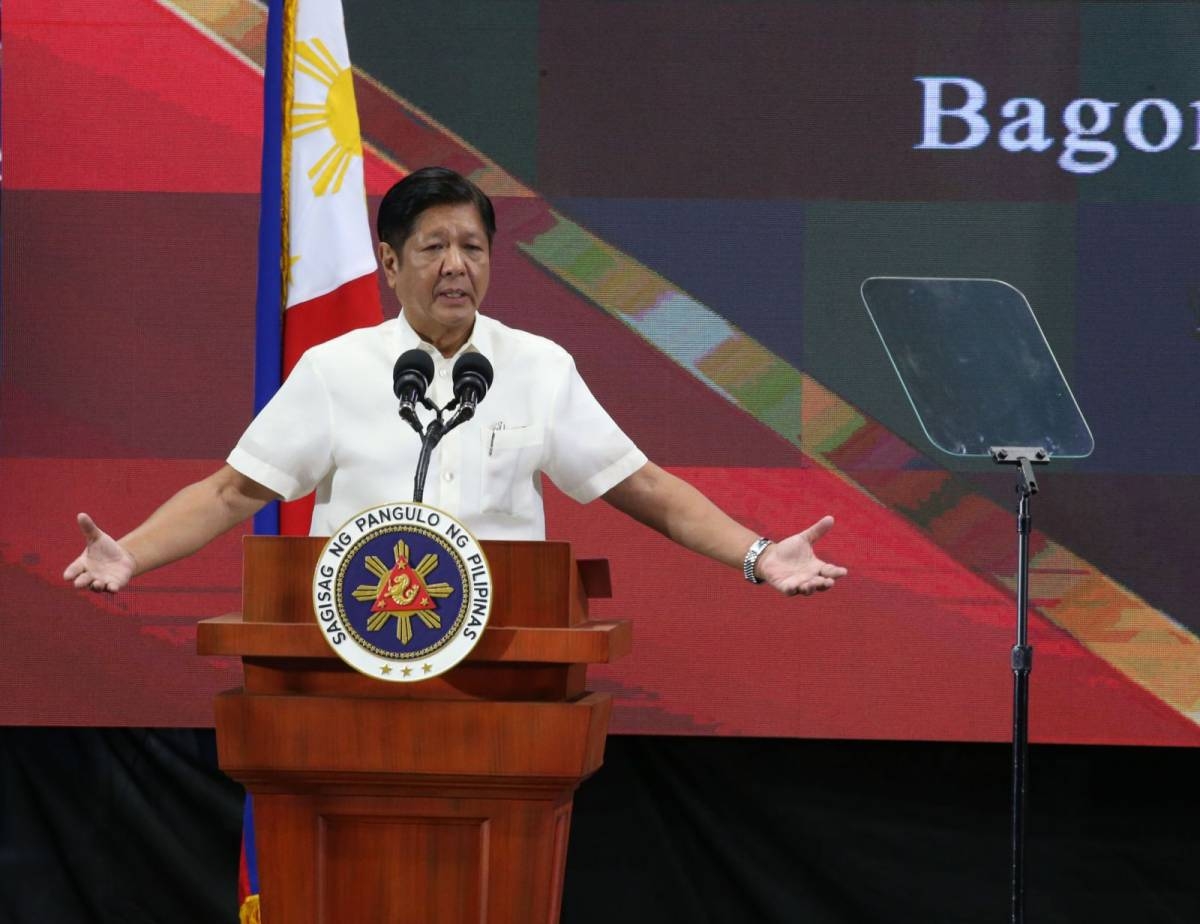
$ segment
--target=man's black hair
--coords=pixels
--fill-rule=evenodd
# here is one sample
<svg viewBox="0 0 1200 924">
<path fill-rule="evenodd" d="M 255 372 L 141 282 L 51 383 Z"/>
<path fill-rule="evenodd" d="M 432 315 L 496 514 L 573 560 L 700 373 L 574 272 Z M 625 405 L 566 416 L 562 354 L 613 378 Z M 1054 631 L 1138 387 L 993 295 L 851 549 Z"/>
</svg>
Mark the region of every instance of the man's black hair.
<svg viewBox="0 0 1200 924">
<path fill-rule="evenodd" d="M 451 169 L 437 166 L 420 168 L 392 186 L 381 201 L 377 217 L 377 229 L 378 239 L 389 244 L 400 253 L 420 214 L 431 207 L 441 205 L 474 204 L 484 225 L 490 246 L 496 229 L 494 210 L 490 199 L 472 182 Z"/>
</svg>

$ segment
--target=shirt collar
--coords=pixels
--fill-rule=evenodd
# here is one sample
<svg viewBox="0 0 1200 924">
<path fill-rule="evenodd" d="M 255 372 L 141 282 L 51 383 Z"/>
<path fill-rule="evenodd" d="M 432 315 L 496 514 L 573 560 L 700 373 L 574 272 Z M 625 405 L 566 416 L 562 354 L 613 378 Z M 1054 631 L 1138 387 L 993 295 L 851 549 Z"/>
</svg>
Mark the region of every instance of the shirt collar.
<svg viewBox="0 0 1200 924">
<path fill-rule="evenodd" d="M 480 353 L 493 361 L 494 329 L 495 321 L 477 312 L 471 335 L 456 356 L 471 350 Z M 414 348 L 419 348 L 429 353 L 437 360 L 441 360 L 442 356 L 433 346 L 420 338 L 412 328 L 401 310 L 396 319 L 395 326 L 396 356 Z"/>
</svg>

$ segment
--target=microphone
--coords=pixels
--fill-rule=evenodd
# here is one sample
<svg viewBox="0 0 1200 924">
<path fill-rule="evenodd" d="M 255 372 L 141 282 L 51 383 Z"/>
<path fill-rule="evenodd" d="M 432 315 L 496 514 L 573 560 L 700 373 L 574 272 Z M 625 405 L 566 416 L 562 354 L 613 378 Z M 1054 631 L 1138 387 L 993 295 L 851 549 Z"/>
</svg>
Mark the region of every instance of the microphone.
<svg viewBox="0 0 1200 924">
<path fill-rule="evenodd" d="M 416 405 L 424 399 L 425 393 L 434 375 L 434 364 L 429 354 L 419 349 L 412 349 L 402 354 L 395 363 L 393 374 L 393 390 L 400 403 L 399 415 L 422 435 L 422 428 L 415 411 Z"/>
<path fill-rule="evenodd" d="M 474 414 L 476 406 L 483 400 L 493 381 L 493 367 L 489 360 L 480 353 L 470 352 L 462 355 L 456 362 L 452 374 L 455 402 L 458 406 L 456 417 L 460 422 L 470 419 Z"/>
</svg>

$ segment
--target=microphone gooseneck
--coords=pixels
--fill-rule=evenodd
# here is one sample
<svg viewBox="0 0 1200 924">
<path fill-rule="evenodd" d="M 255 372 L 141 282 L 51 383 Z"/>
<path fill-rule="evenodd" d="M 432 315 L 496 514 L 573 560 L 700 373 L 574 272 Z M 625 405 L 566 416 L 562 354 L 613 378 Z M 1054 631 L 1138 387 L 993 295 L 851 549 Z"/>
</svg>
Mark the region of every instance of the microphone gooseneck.
<svg viewBox="0 0 1200 924">
<path fill-rule="evenodd" d="M 432 452 L 444 435 L 473 417 L 477 406 L 486 395 L 493 381 L 493 366 L 486 357 L 478 353 L 466 353 L 456 361 L 452 375 L 454 399 L 440 409 L 425 396 L 434 376 L 434 363 L 430 355 L 423 350 L 413 349 L 402 354 L 395 364 L 393 372 L 393 390 L 400 403 L 399 415 L 421 436 L 422 446 L 414 478 L 413 501 L 422 502 L 425 482 Z M 417 403 L 435 412 L 435 418 L 423 427 L 416 413 Z M 448 421 L 444 417 L 446 411 L 455 411 Z"/>
</svg>

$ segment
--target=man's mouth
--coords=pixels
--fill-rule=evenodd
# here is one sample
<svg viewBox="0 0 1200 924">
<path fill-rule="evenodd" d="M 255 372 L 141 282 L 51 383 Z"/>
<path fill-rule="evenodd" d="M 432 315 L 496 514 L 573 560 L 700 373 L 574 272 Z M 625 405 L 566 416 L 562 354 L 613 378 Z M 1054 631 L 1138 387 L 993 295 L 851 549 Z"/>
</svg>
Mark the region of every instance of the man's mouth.
<svg viewBox="0 0 1200 924">
<path fill-rule="evenodd" d="M 468 297 L 467 296 L 467 291 L 460 289 L 443 289 L 437 293 L 439 297 L 443 297 L 454 300 Z"/>
</svg>

